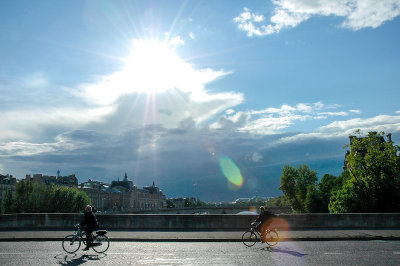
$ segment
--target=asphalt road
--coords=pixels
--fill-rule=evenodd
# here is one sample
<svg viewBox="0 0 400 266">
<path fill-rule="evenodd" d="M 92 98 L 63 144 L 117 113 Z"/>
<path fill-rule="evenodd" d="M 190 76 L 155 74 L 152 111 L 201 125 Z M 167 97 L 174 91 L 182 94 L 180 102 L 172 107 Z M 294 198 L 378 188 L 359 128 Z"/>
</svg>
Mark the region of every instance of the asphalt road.
<svg viewBox="0 0 400 266">
<path fill-rule="evenodd" d="M 91 250 L 87 252 L 80 250 L 75 254 L 68 254 L 63 251 L 59 241 L 37 242 L 0 242 L 0 265 L 400 265 L 400 241 L 370 240 L 372 241 L 322 241 L 280 242 L 275 248 L 267 249 L 265 244 L 258 243 L 254 246 L 249 248 L 238 242 L 115 242 L 111 242 L 109 250 L 104 254 L 98 254 Z"/>
</svg>

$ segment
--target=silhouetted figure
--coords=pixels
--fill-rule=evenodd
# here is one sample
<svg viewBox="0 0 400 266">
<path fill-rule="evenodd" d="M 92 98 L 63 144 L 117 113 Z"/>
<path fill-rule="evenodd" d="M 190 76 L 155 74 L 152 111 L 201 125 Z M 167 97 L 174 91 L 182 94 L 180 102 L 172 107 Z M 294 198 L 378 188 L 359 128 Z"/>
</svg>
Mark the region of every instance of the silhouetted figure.
<svg viewBox="0 0 400 266">
<path fill-rule="evenodd" d="M 261 206 L 259 209 L 260 212 L 258 218 L 253 222 L 258 223 L 257 228 L 261 233 L 262 239 L 264 239 L 265 232 L 266 230 L 272 222 L 272 220 L 271 218 L 275 216 L 274 214 L 268 211 L 266 211 L 264 206 Z"/>
<path fill-rule="evenodd" d="M 84 227 L 83 228 L 86 234 L 87 239 L 86 246 L 83 250 L 87 251 L 90 247 L 92 244 L 93 239 L 92 238 L 92 232 L 99 227 L 95 214 L 94 215 L 95 208 L 93 208 L 89 205 L 87 205 L 85 209 L 83 221 L 79 224 Z"/>
</svg>

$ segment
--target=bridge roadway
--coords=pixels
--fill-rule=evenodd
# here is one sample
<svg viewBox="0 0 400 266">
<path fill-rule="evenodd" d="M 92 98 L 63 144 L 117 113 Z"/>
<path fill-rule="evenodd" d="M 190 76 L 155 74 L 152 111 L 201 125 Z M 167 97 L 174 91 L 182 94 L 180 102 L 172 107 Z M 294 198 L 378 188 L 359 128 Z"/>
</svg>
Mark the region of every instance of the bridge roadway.
<svg viewBox="0 0 400 266">
<path fill-rule="evenodd" d="M 78 251 L 74 254 L 67 254 L 62 250 L 60 241 L 42 241 L 38 242 L 32 241 L 0 242 L 0 265 L 111 265 L 291 265 L 375 265 L 400 265 L 400 241 L 373 240 L 371 241 L 287 241 L 278 243 L 275 247 L 268 249 L 266 245 L 261 243 L 249 248 L 238 242 L 111 242 L 109 250 L 104 254 L 98 254 L 93 251 Z"/>
</svg>

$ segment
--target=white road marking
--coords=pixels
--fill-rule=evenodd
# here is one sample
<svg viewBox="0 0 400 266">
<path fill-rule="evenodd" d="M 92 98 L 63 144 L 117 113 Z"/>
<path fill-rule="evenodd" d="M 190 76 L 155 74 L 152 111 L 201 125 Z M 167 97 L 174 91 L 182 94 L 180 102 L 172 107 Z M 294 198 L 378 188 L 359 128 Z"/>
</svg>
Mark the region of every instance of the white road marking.
<svg viewBox="0 0 400 266">
<path fill-rule="evenodd" d="M 323 253 L 326 255 L 342 255 L 345 253 L 341 253 L 337 252 L 338 253 L 333 252 L 331 253 Z"/>
<path fill-rule="evenodd" d="M 111 252 L 107 252 L 104 254 L 113 255 L 148 255 L 148 253 L 144 253 L 130 252 L 117 252 L 109 253 Z M 167 254 L 163 254 L 161 255 L 168 256 L 172 256 L 176 254 L 169 253 L 165 253 Z"/>
</svg>

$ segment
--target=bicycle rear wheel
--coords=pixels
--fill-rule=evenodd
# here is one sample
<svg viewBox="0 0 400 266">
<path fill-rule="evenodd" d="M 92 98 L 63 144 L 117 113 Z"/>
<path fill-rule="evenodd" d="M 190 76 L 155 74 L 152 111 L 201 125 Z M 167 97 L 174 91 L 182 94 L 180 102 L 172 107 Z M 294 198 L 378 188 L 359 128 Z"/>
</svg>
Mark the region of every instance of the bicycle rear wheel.
<svg viewBox="0 0 400 266">
<path fill-rule="evenodd" d="M 103 253 L 108 250 L 109 246 L 109 240 L 107 236 L 103 235 L 96 235 L 93 240 L 92 247 L 93 250 L 98 253 Z"/>
<path fill-rule="evenodd" d="M 62 242 L 62 246 L 65 252 L 70 253 L 74 253 L 79 249 L 81 244 L 81 239 L 76 235 L 72 234 L 65 237 Z"/>
<path fill-rule="evenodd" d="M 279 236 L 276 230 L 268 230 L 266 233 L 265 237 L 265 241 L 269 246 L 273 246 L 277 244 L 279 240 Z"/>
<path fill-rule="evenodd" d="M 242 238 L 243 244 L 249 247 L 253 246 L 258 240 L 258 238 L 255 232 L 253 231 L 249 230 L 243 233 Z"/>
</svg>

